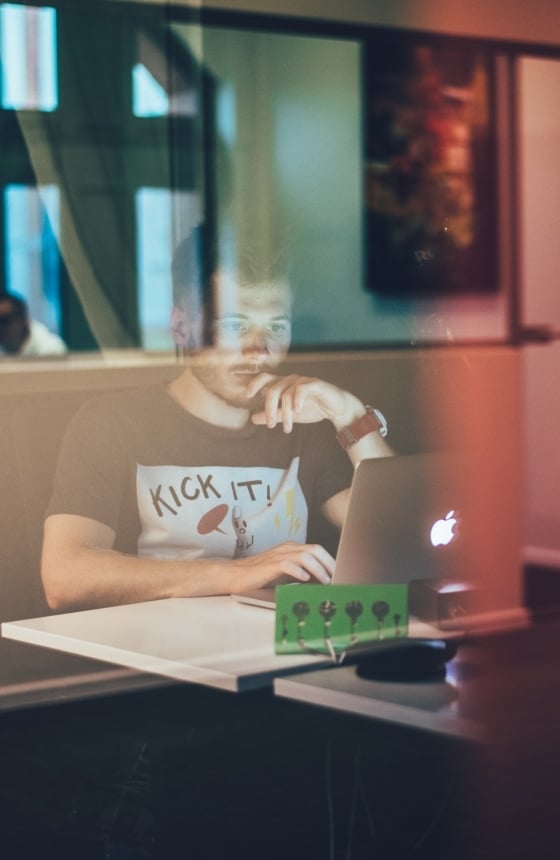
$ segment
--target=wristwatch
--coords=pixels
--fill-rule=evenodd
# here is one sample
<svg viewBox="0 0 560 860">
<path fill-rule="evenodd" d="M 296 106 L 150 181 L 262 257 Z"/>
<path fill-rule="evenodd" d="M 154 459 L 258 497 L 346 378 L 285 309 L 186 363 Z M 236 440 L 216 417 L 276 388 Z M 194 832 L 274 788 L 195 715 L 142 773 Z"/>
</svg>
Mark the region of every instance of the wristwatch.
<svg viewBox="0 0 560 860">
<path fill-rule="evenodd" d="M 346 450 L 357 442 L 366 435 L 373 432 L 379 432 L 384 438 L 387 434 L 387 421 L 380 411 L 368 405 L 365 406 L 366 413 L 351 424 L 337 432 L 336 437 L 342 448 Z"/>
</svg>

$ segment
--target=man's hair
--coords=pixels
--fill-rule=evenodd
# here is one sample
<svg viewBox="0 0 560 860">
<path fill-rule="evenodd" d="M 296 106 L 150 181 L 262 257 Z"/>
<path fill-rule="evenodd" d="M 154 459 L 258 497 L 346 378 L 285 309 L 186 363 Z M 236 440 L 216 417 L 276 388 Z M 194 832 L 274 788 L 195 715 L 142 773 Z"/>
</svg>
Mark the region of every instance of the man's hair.
<svg viewBox="0 0 560 860">
<path fill-rule="evenodd" d="M 215 232 L 209 229 L 205 224 L 199 224 L 191 232 L 176 248 L 172 262 L 173 303 L 178 306 L 186 305 L 189 310 L 208 306 L 211 296 L 214 277 L 219 270 L 229 273 L 239 286 L 257 286 L 264 283 L 286 283 L 289 275 L 288 255 L 285 247 L 273 251 L 260 247 L 257 242 L 238 241 L 232 236 L 220 236 L 219 242 Z"/>
<path fill-rule="evenodd" d="M 0 302 L 5 301 L 9 301 L 17 319 L 25 319 L 28 315 L 28 305 L 24 298 L 17 294 L 6 292 L 0 292 Z"/>
<path fill-rule="evenodd" d="M 259 246 L 257 242 L 238 241 L 233 235 L 220 235 L 219 241 L 215 230 L 209 228 L 204 222 L 194 228 L 178 245 L 173 255 L 172 270 L 173 304 L 194 317 L 202 316 L 204 343 L 212 343 L 212 327 L 215 316 L 214 295 L 215 276 L 220 271 L 227 272 L 239 286 L 258 286 L 264 283 L 287 283 L 289 268 L 285 246 L 273 253 Z"/>
</svg>

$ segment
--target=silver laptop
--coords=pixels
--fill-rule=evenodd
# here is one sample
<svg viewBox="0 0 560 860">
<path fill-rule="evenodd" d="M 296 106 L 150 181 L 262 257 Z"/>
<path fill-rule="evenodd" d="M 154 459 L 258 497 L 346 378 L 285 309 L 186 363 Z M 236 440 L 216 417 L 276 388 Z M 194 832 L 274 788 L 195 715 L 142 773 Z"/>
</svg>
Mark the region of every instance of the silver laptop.
<svg viewBox="0 0 560 860">
<path fill-rule="evenodd" d="M 473 502 L 464 462 L 456 455 L 445 453 L 423 453 L 363 460 L 355 470 L 347 515 L 341 534 L 336 560 L 333 584 L 409 583 L 414 580 L 437 579 L 464 581 L 472 574 L 473 553 L 470 537 L 470 522 L 473 516 Z M 268 587 L 232 596 L 240 601 L 270 608 L 275 606 L 275 587 Z"/>
</svg>

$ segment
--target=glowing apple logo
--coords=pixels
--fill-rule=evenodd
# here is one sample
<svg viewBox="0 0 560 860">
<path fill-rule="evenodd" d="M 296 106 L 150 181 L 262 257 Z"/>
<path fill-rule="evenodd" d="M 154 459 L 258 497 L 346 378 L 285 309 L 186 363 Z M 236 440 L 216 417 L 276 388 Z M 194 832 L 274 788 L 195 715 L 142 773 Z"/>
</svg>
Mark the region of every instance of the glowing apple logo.
<svg viewBox="0 0 560 860">
<path fill-rule="evenodd" d="M 441 518 L 435 521 L 431 529 L 430 536 L 430 541 L 434 547 L 447 545 L 456 537 L 455 527 L 458 521 L 454 510 L 450 510 L 446 515 L 445 518 Z"/>
</svg>

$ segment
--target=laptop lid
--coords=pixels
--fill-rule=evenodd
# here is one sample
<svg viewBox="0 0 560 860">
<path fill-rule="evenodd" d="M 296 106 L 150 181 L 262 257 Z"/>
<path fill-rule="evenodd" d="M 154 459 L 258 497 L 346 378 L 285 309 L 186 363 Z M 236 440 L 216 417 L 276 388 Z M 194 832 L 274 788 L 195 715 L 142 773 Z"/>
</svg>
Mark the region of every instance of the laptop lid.
<svg viewBox="0 0 560 860">
<path fill-rule="evenodd" d="M 446 453 L 419 453 L 364 460 L 357 467 L 354 474 L 348 510 L 340 539 L 333 582 L 343 584 L 408 583 L 414 580 L 433 578 L 461 580 L 469 577 L 472 508 L 463 463 L 457 456 Z"/>
<path fill-rule="evenodd" d="M 440 583 L 447 594 L 453 594 L 455 582 L 464 585 L 470 594 L 466 615 L 450 615 L 458 595 L 444 599 L 443 615 L 457 618 L 457 623 L 490 631 L 503 630 L 526 623 L 526 612 L 520 604 L 519 547 L 519 490 L 513 469 L 506 476 L 496 465 L 496 456 L 478 457 L 468 453 L 435 452 L 403 455 L 362 461 L 354 473 L 349 505 L 339 544 L 333 581 L 337 584 L 414 583 L 415 603 L 413 614 L 424 617 L 419 611 L 419 595 L 430 603 L 430 617 L 433 617 L 433 598 L 438 599 Z M 238 597 L 244 601 L 274 608 L 274 588 L 265 589 L 266 596 Z M 459 594 L 461 607 L 466 595 Z"/>
<path fill-rule="evenodd" d="M 455 581 L 465 581 L 470 569 L 469 555 L 472 551 L 469 508 L 463 464 L 455 456 L 445 453 L 423 453 L 363 460 L 354 471 L 349 506 L 338 547 L 333 583 L 348 585 L 356 584 L 399 583 L 428 578 L 443 578 Z M 269 608 L 275 607 L 275 587 L 271 586 L 232 596 L 241 601 Z"/>
</svg>

